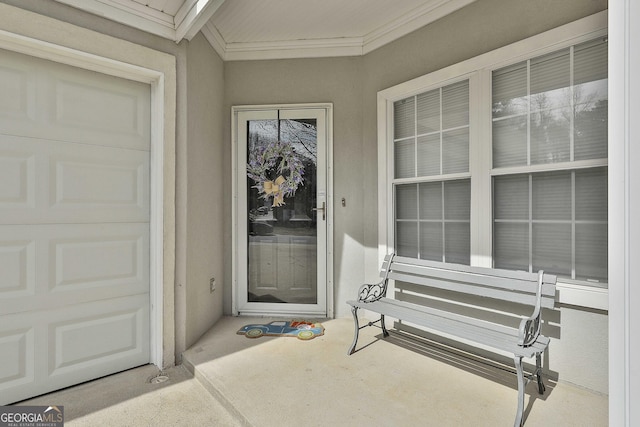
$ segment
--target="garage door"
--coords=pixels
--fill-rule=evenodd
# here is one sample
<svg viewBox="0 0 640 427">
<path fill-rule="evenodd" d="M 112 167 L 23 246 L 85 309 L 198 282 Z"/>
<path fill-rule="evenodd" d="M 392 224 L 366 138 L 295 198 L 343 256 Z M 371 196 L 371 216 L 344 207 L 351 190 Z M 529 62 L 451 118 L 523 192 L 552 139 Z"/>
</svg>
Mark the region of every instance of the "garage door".
<svg viewBox="0 0 640 427">
<path fill-rule="evenodd" d="M 7 51 L 0 51 L 0 404 L 10 403 L 149 362 L 149 205 L 150 89 L 148 85 Z"/>
</svg>

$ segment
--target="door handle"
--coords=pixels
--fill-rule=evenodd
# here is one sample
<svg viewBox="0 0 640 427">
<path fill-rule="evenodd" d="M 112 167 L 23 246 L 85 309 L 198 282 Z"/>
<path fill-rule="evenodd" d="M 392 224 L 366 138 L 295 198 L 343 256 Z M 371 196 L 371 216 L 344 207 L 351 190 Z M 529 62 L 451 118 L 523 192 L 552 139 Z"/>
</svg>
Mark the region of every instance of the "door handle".
<svg viewBox="0 0 640 427">
<path fill-rule="evenodd" d="M 316 208 L 312 208 L 313 211 L 322 211 L 322 219 L 325 220 L 326 220 L 326 213 L 325 206 L 325 202 L 322 202 L 322 207 Z"/>
</svg>

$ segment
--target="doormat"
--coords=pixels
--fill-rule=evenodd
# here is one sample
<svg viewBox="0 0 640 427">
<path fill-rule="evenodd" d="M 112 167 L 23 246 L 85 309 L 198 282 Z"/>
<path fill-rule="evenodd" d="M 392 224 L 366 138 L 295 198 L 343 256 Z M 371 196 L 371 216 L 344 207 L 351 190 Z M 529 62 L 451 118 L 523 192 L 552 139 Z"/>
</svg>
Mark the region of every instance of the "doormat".
<svg viewBox="0 0 640 427">
<path fill-rule="evenodd" d="M 325 329 L 321 323 L 310 322 L 303 320 L 292 320 L 290 321 L 275 321 L 265 324 L 253 324 L 247 325 L 238 330 L 236 334 L 244 335 L 248 338 L 258 338 L 262 336 L 273 336 L 296 337 L 301 340 L 310 340 L 318 336 L 323 336 Z"/>
</svg>

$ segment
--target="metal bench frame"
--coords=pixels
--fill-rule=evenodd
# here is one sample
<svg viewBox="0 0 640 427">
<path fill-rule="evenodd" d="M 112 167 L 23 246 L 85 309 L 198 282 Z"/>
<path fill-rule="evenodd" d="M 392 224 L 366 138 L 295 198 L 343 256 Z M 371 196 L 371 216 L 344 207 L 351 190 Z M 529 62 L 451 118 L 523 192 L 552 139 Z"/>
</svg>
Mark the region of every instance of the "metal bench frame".
<svg viewBox="0 0 640 427">
<path fill-rule="evenodd" d="M 542 354 L 549 345 L 549 338 L 540 334 L 543 308 L 553 308 L 555 304 L 556 276 L 539 272 L 533 273 L 455 265 L 401 257 L 392 254 L 386 256 L 380 274 L 382 280 L 375 284 L 366 284 L 360 287 L 357 300 L 346 301 L 351 307 L 355 325 L 354 341 L 348 351 L 349 356 L 355 352 L 360 329 L 379 323 L 384 337 L 390 336 L 385 324 L 385 316 L 427 327 L 429 331 L 460 339 L 467 343 L 475 343 L 512 353 L 518 381 L 518 405 L 514 426 L 518 427 L 523 425 L 525 385 L 535 377 L 539 394 L 544 394 L 545 388 L 542 378 Z M 519 328 L 474 317 L 386 297 L 389 280 L 395 280 L 420 286 L 424 289 L 451 291 L 462 295 L 483 297 L 531 306 L 534 313 L 520 321 Z M 358 312 L 360 308 L 380 314 L 380 318 L 363 326 L 359 325 Z M 536 370 L 530 375 L 524 376 L 522 359 L 534 357 L 536 361 Z"/>
</svg>

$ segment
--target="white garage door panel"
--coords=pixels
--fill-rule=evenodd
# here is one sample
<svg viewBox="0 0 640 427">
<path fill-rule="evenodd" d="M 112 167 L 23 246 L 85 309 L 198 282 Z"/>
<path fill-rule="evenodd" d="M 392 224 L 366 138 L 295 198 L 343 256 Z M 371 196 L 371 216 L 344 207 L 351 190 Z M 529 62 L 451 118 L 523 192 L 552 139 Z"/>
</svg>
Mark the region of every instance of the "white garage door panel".
<svg viewBox="0 0 640 427">
<path fill-rule="evenodd" d="M 29 174 L 33 174 L 35 168 L 34 161 L 34 157 L 28 154 L 22 154 L 18 152 L 4 151 L 0 153 L 0 204 L 5 205 L 11 205 L 24 208 L 28 207 L 29 196 L 33 196 L 34 190 L 32 186 L 33 183 L 29 181 Z"/>
<path fill-rule="evenodd" d="M 0 333 L 0 354 L 4 355 L 3 362 L 0 367 L 0 391 L 2 387 L 14 387 L 34 382 L 34 364 L 33 360 L 34 352 L 34 332 L 32 327 L 27 327 L 22 329 L 8 330 Z"/>
<path fill-rule="evenodd" d="M 73 375 L 76 371 L 90 371 L 91 367 L 116 362 L 120 359 L 138 358 L 139 364 L 148 363 L 148 333 L 142 329 L 147 328 L 149 313 L 144 303 L 148 296 L 140 295 L 115 300 L 88 304 L 84 307 L 79 305 L 60 313 L 60 320 L 51 322 L 49 326 L 49 336 L 53 337 L 49 355 L 49 373 L 52 377 Z M 87 317 L 88 312 L 93 314 Z"/>
<path fill-rule="evenodd" d="M 0 349 L 3 355 L 3 365 L 0 369 L 0 405 L 14 402 L 38 394 L 44 393 L 142 364 L 148 363 L 149 346 L 147 334 L 149 312 L 144 302 L 149 298 L 145 294 L 118 299 L 77 305 L 58 309 L 51 307 L 46 313 L 46 318 L 40 314 L 31 312 L 6 316 L 0 327 Z"/>
<path fill-rule="evenodd" d="M 0 50 L 0 93 L 6 94 L 0 101 L 0 128 L 4 134 L 8 134 L 142 150 L 150 150 L 150 108 L 149 85 L 133 82 L 11 52 Z"/>
<path fill-rule="evenodd" d="M 150 358 L 150 144 L 151 86 L 0 49 L 0 406 L 147 363 Z"/>
<path fill-rule="evenodd" d="M 35 242 L 27 240 L 20 240 L 25 236 L 16 237 L 15 241 L 9 235 L 9 230 L 3 230 L 7 232 L 1 234 L 0 247 L 0 271 L 3 277 L 0 283 L 0 300 L 13 297 L 33 295 L 35 292 Z M 0 231 L 4 228 L 0 226 Z"/>
<path fill-rule="evenodd" d="M 0 92 L 6 95 L 0 98 L 0 117 L 18 122 L 23 126 L 28 123 L 35 123 L 35 82 L 35 78 L 29 70 L 29 63 L 26 56 L 8 52 L 0 49 L 0 54 L 2 58 L 0 65 Z M 23 61 L 18 61 L 19 57 L 22 57 Z"/>
<path fill-rule="evenodd" d="M 107 224 L 80 224 L 13 226 L 0 226 L 0 267 L 5 267 L 0 282 L 0 313 L 6 314 L 45 309 L 51 306 L 60 307 L 81 303 L 149 292 L 149 227 L 147 223 L 121 224 Z"/>
<path fill-rule="evenodd" d="M 88 222 L 149 221 L 149 152 L 129 150 L 0 135 L 0 206 L 3 223 L 79 223 Z"/>
<path fill-rule="evenodd" d="M 51 245 L 55 251 L 55 286 L 52 290 L 54 292 L 74 290 L 107 282 L 111 283 L 120 282 L 137 283 L 143 285 L 146 281 L 147 275 L 143 272 L 148 267 L 144 261 L 144 250 L 146 236 L 114 236 L 91 239 L 84 238 L 75 240 L 53 241 Z"/>
</svg>

